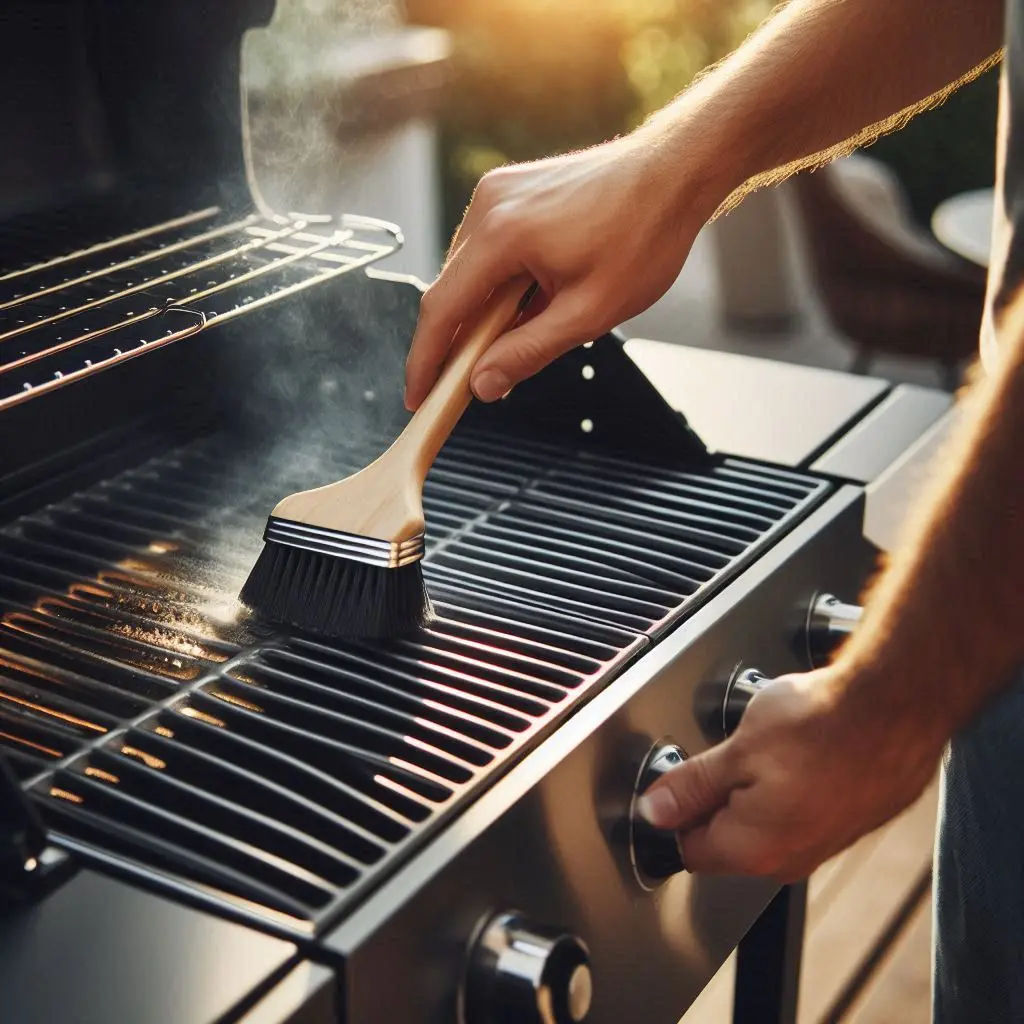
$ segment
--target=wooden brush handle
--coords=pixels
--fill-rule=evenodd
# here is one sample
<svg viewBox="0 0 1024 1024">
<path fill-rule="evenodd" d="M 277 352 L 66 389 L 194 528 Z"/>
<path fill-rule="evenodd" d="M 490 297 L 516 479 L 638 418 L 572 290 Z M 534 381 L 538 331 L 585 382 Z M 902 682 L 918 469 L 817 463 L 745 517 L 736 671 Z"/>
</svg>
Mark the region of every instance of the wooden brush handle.
<svg viewBox="0 0 1024 1024">
<path fill-rule="evenodd" d="M 421 481 L 425 477 L 436 457 L 471 401 L 470 377 L 475 364 L 493 343 L 514 323 L 525 295 L 533 281 L 522 275 L 496 288 L 472 320 L 462 324 L 435 385 L 409 422 L 396 444 L 411 461 Z"/>
<path fill-rule="evenodd" d="M 473 367 L 481 355 L 514 323 L 521 303 L 533 282 L 522 276 L 495 290 L 472 321 L 463 323 L 436 384 L 394 444 L 372 464 L 347 479 L 287 497 L 274 508 L 273 516 L 323 528 L 395 543 L 415 538 L 424 532 L 422 493 L 424 479 L 437 455 L 471 400 L 469 381 Z"/>
</svg>

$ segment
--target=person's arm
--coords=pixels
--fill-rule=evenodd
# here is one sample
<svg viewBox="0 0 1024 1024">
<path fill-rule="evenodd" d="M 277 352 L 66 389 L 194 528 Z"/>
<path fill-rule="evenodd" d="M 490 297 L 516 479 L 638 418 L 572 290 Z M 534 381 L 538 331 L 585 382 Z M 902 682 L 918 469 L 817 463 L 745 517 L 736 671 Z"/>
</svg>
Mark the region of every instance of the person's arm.
<svg viewBox="0 0 1024 1024">
<path fill-rule="evenodd" d="M 899 0 L 795 0 L 779 5 L 774 15 L 735 52 L 699 78 L 691 88 L 650 119 L 640 132 L 652 131 L 689 162 L 699 146 L 697 162 L 710 183 L 712 201 L 734 203 L 754 187 L 780 180 L 802 169 L 822 164 L 905 124 L 914 114 L 939 104 L 957 88 L 997 62 L 1001 55 L 1005 4 L 996 0 L 944 0 L 934 3 Z"/>
<path fill-rule="evenodd" d="M 680 830 L 683 859 L 692 870 L 755 873 L 791 880 L 807 876 L 816 866 L 908 805 L 934 775 L 944 742 L 972 719 L 989 699 L 1009 682 L 1013 668 L 1024 660 L 1024 294 L 1003 319 L 1001 365 L 968 397 L 961 426 L 930 496 L 867 599 L 864 618 L 831 667 L 808 675 L 784 678 L 756 695 L 732 738 L 683 764 L 653 789 L 642 810 L 656 826 Z"/>
<path fill-rule="evenodd" d="M 738 50 L 635 132 L 586 151 L 490 172 L 479 185 L 439 277 L 425 295 L 407 366 L 406 405 L 416 409 L 431 387 L 459 324 L 502 282 L 525 273 L 537 281 L 548 306 L 501 339 L 477 362 L 472 381 L 477 398 L 493 400 L 564 352 L 635 315 L 659 298 L 675 279 L 699 229 L 732 196 L 838 154 L 892 128 L 995 59 L 1002 39 L 1002 0 L 791 0 Z"/>
</svg>

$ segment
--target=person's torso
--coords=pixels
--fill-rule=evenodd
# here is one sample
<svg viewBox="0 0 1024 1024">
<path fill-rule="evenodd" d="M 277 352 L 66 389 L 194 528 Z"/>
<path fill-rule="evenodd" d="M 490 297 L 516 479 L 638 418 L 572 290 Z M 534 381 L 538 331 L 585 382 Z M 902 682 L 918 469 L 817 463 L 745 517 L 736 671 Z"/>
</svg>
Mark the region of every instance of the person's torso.
<svg viewBox="0 0 1024 1024">
<path fill-rule="evenodd" d="M 994 215 L 988 286 L 981 335 L 981 357 L 984 366 L 990 369 L 997 357 L 1000 316 L 1024 281 L 1024 0 L 1006 0 L 1006 53 L 1001 74 L 999 107 Z"/>
</svg>

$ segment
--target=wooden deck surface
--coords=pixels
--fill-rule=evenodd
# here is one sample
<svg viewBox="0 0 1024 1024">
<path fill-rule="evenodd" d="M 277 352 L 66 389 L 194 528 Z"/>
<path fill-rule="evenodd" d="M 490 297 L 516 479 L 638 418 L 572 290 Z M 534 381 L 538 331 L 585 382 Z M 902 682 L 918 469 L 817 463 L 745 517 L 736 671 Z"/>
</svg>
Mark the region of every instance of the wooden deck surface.
<svg viewBox="0 0 1024 1024">
<path fill-rule="evenodd" d="M 930 874 L 938 789 L 934 786 L 907 812 L 819 869 L 810 882 L 798 1019 L 798 1024 L 928 1024 L 930 1017 L 930 951 L 931 929 Z M 682 1019 L 681 1024 L 731 1024 L 734 963 L 728 962 Z"/>
</svg>

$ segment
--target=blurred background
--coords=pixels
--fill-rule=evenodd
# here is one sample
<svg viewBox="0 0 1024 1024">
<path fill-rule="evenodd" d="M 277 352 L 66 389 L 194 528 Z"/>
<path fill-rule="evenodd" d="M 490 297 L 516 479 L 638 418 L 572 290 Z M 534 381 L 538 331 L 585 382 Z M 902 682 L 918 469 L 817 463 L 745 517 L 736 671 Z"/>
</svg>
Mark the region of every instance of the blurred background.
<svg viewBox="0 0 1024 1024">
<path fill-rule="evenodd" d="M 724 56 L 771 12 L 770 0 L 278 0 L 274 22 L 246 39 L 246 75 L 257 182 L 268 203 L 278 209 L 336 213 L 342 209 L 382 217 L 402 225 L 407 245 L 391 267 L 430 280 L 480 176 L 492 167 L 586 146 L 627 131 L 685 87 L 700 70 Z M 655 308 L 624 327 L 625 333 L 951 387 L 975 343 L 982 273 L 933 237 L 932 216 L 945 199 L 992 186 L 997 80 L 991 71 L 938 107 L 808 185 L 799 180 L 754 197 L 701 235 L 677 283 Z"/>
</svg>

